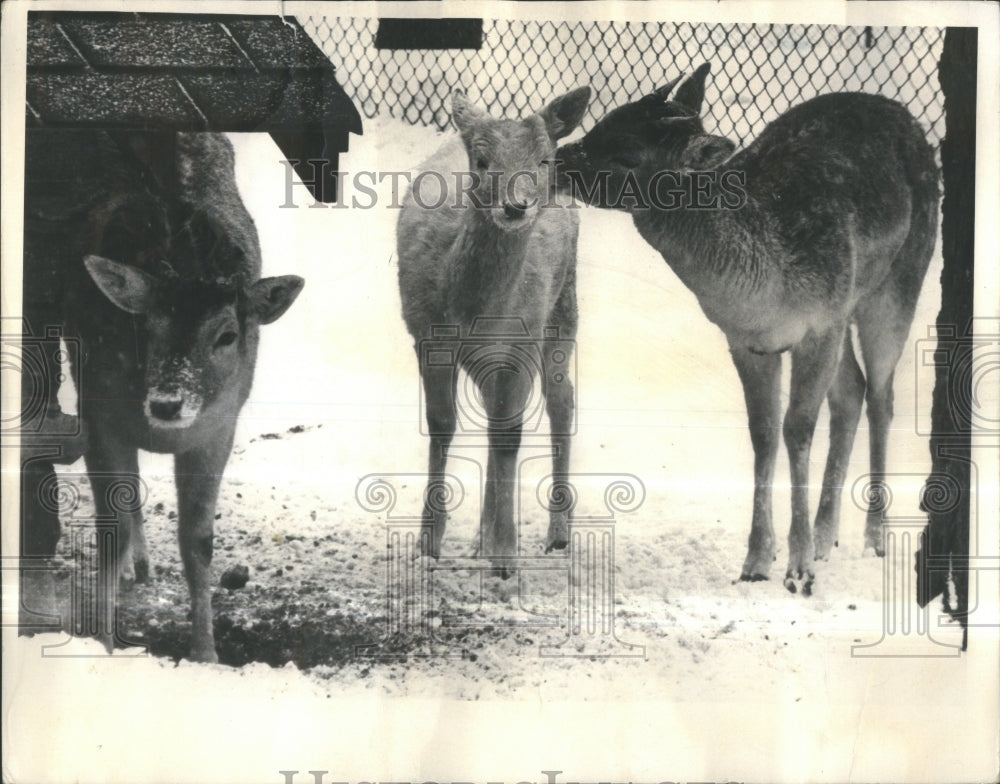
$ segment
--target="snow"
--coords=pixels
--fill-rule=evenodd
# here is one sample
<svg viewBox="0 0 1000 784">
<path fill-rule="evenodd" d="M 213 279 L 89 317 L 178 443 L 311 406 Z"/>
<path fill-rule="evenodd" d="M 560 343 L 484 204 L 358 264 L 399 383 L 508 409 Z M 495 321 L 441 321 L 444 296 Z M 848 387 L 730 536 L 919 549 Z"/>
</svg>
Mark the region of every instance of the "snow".
<svg viewBox="0 0 1000 784">
<path fill-rule="evenodd" d="M 929 610 L 934 641 L 910 638 L 922 658 L 856 658 L 851 645 L 876 642 L 883 636 L 883 575 L 912 572 L 912 551 L 893 561 L 862 557 L 863 510 L 851 502 L 852 487 L 867 473 L 867 431 L 863 418 L 846 482 L 839 547 L 819 569 L 813 597 L 788 594 L 779 581 L 737 583 L 749 531 L 753 458 L 740 388 L 721 333 L 703 317 L 695 300 L 622 214 L 584 209 L 579 247 L 578 425 L 573 447 L 573 470 L 585 474 L 634 475 L 645 488 L 645 501 L 615 519 L 615 631 L 620 641 L 645 648 L 645 658 L 541 658 L 546 632 L 513 625 L 471 660 L 353 661 L 341 668 L 195 665 L 118 653 L 107 659 L 94 641 L 48 636 L 16 639 L 5 629 L 5 655 L 16 679 L 8 691 L 7 749 L 48 748 L 46 755 L 8 755 L 8 780 L 97 780 L 170 781 L 281 781 L 278 770 L 330 770 L 329 780 L 545 780 L 541 769 L 561 769 L 560 781 L 665 777 L 758 780 L 954 780 L 957 770 L 985 770 L 994 760 L 996 641 L 985 629 L 965 656 L 954 656 L 961 634 Z M 427 445 L 419 429 L 418 366 L 398 310 L 393 201 L 384 181 L 375 209 L 314 208 L 303 186 L 295 185 L 290 209 L 279 151 L 265 135 L 234 135 L 240 191 L 260 230 L 265 275 L 300 274 L 308 281 L 301 297 L 282 319 L 264 329 L 254 390 L 242 416 L 219 507 L 245 494 L 242 521 L 254 521 L 266 544 L 293 531 L 306 539 L 333 533 L 351 546 L 385 547 L 385 517 L 365 511 L 354 496 L 365 475 L 405 474 L 395 513 L 418 515 Z M 917 361 L 940 302 L 940 253 L 927 277 L 908 345 L 896 370 L 896 413 L 889 449 L 894 518 L 919 519 L 919 490 L 931 466 L 926 427 L 933 376 Z M 345 171 L 403 171 L 433 151 L 443 136 L 393 119 L 374 119 L 340 162 Z M 445 556 L 468 554 L 476 528 L 479 450 L 459 445 L 450 466 L 468 491 L 445 536 Z M 478 620 L 523 618 L 514 585 L 487 580 Z M 772 577 L 783 575 L 789 503 L 787 461 L 782 454 L 776 471 L 775 522 L 780 548 Z M 143 453 L 141 467 L 155 500 L 173 503 L 171 458 Z M 350 597 L 354 578 L 376 593 L 384 578 L 377 560 L 355 572 L 331 572 L 337 589 Z M 824 418 L 814 439 L 811 503 L 815 510 L 828 438 Z M 602 512 L 601 476 L 581 481 L 581 512 Z M 526 548 L 541 545 L 545 528 L 537 513 L 524 526 Z M 527 601 L 554 601 L 543 576 L 531 578 Z M 163 551 L 176 547 L 172 525 L 157 525 Z M 216 574 L 237 561 L 241 553 L 218 553 Z M 303 425 L 295 437 L 260 438 Z M 538 460 L 525 477 L 549 472 Z M 941 727 L 962 728 L 945 743 Z M 544 443 L 544 427 L 524 448 Z M 41 648 L 60 643 L 57 659 Z"/>
</svg>

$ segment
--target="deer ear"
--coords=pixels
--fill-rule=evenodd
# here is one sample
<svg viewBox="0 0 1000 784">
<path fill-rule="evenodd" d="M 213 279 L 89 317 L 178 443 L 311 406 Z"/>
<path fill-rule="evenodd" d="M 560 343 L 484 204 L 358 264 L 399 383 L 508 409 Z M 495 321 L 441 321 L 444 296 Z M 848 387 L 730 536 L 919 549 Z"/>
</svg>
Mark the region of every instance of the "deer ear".
<svg viewBox="0 0 1000 784">
<path fill-rule="evenodd" d="M 591 97 L 591 90 L 588 85 L 574 90 L 559 97 L 551 102 L 539 112 L 546 125 L 549 135 L 554 141 L 571 134 L 581 122 Z"/>
<path fill-rule="evenodd" d="M 137 314 L 146 313 L 150 308 L 157 283 L 156 279 L 135 267 L 117 262 L 96 255 L 89 255 L 84 258 L 84 264 L 90 275 L 103 294 L 115 305 L 128 313 Z"/>
<path fill-rule="evenodd" d="M 457 129 L 463 134 L 468 133 L 474 123 L 488 115 L 483 109 L 470 102 L 462 90 L 455 90 L 452 94 L 451 100 L 452 110 L 452 119 Z"/>
<path fill-rule="evenodd" d="M 664 102 L 668 99 L 671 92 L 678 83 L 683 77 L 683 73 L 666 84 L 658 88 L 652 93 L 646 96 L 644 100 L 659 102 Z"/>
<path fill-rule="evenodd" d="M 293 303 L 301 291 L 305 282 L 303 278 L 291 275 L 261 279 L 252 286 L 250 292 L 250 299 L 252 308 L 259 324 L 269 324 L 281 317 Z"/>
<path fill-rule="evenodd" d="M 710 63 L 705 62 L 677 89 L 674 100 L 688 108 L 696 115 L 700 114 L 704 96 L 705 82 L 710 69 Z"/>
<path fill-rule="evenodd" d="M 736 148 L 735 144 L 727 138 L 720 136 L 705 134 L 691 138 L 681 156 L 682 166 L 689 169 L 712 168 L 730 156 Z"/>
</svg>

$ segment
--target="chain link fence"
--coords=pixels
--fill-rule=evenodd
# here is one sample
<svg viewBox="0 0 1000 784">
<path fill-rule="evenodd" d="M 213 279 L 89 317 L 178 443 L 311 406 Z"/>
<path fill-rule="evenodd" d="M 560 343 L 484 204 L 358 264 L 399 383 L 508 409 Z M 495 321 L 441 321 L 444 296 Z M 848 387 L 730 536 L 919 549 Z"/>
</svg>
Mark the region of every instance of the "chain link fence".
<svg viewBox="0 0 1000 784">
<path fill-rule="evenodd" d="M 299 21 L 336 66 L 339 80 L 365 117 L 384 114 L 444 130 L 449 124 L 449 95 L 459 87 L 497 116 L 516 117 L 541 107 L 548 100 L 575 87 L 589 84 L 594 90 L 585 129 L 612 108 L 647 93 L 682 72 L 689 72 L 707 60 L 712 64 L 704 112 L 707 129 L 746 144 L 786 109 L 818 94 L 847 90 L 879 93 L 904 103 L 923 124 L 936 147 L 944 133 L 944 109 L 935 74 L 945 32 L 938 28 L 881 28 L 799 25 L 755 25 L 604 22 L 585 23 L 485 20 L 481 49 L 421 50 L 376 50 L 377 19 L 350 17 L 309 17 Z"/>
</svg>

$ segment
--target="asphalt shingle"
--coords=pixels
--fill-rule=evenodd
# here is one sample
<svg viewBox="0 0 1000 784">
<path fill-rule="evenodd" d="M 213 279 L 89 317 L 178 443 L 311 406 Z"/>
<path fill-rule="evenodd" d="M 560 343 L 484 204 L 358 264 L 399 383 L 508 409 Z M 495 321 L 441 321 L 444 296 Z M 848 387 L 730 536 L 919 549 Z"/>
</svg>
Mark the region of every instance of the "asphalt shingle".
<svg viewBox="0 0 1000 784">
<path fill-rule="evenodd" d="M 29 13 L 26 112 L 27 127 L 81 127 L 268 132 L 290 161 L 326 160 L 325 176 L 312 184 L 309 167 L 297 166 L 318 201 L 335 201 L 339 153 L 348 150 L 349 133 L 362 133 L 361 116 L 336 79 L 335 68 L 292 17 L 118 13 L 36 12 Z"/>
</svg>

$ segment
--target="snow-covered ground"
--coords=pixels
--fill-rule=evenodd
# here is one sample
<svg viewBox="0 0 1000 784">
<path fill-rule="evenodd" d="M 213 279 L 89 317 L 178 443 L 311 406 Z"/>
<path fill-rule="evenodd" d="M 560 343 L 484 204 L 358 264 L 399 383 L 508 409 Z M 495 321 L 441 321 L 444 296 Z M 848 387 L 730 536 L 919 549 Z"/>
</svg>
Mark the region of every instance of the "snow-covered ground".
<svg viewBox="0 0 1000 784">
<path fill-rule="evenodd" d="M 936 780 L 961 778 L 967 764 L 986 771 L 995 735 L 996 642 L 985 633 L 963 657 L 953 656 L 961 635 L 930 609 L 933 637 L 910 635 L 903 648 L 919 658 L 857 657 L 851 646 L 882 640 L 884 613 L 917 612 L 912 602 L 886 598 L 883 577 L 893 586 L 912 573 L 912 550 L 896 561 L 862 557 L 863 510 L 851 500 L 853 486 L 867 471 L 867 430 L 863 419 L 847 479 L 839 548 L 819 568 L 813 597 L 791 596 L 778 580 L 737 583 L 750 522 L 753 459 L 741 391 L 723 339 L 660 257 L 642 241 L 625 215 L 586 209 L 582 216 L 579 264 L 580 329 L 577 342 L 578 431 L 572 448 L 575 473 L 638 476 L 646 492 L 642 504 L 616 517 L 614 627 L 618 640 L 645 649 L 641 657 L 541 657 L 541 647 L 564 638 L 566 629 L 526 627 L 533 601 L 558 617 L 566 577 L 529 576 L 521 587 L 487 578 L 478 599 L 478 577 L 460 576 L 442 588 L 441 600 L 467 610 L 476 625 L 456 658 L 365 659 L 344 654 L 336 665 L 232 668 L 117 655 L 109 660 L 91 640 L 72 640 L 57 650 L 72 658 L 39 657 L 40 646 L 64 641 L 54 636 L 4 640 L 18 678 L 8 706 L 8 749 L 36 749 L 42 737 L 51 754 L 8 757 L 12 780 L 281 781 L 278 770 L 330 770 L 329 780 L 545 780 L 541 769 L 563 770 L 559 781 L 607 779 Z M 384 626 L 385 518 L 361 507 L 354 493 L 362 476 L 403 474 L 395 515 L 418 515 L 427 445 L 421 434 L 417 368 L 413 347 L 399 314 L 392 201 L 386 180 L 373 209 L 316 208 L 300 184 L 291 189 L 297 208 L 288 208 L 281 155 L 267 136 L 235 136 L 239 186 L 260 231 L 266 275 L 300 273 L 307 287 L 287 315 L 264 331 L 255 387 L 242 417 L 220 500 L 215 569 L 250 564 L 252 582 L 241 592 L 218 591 L 216 607 L 249 628 L 276 591 L 317 590 L 329 615 Z M 929 271 L 908 346 L 896 371 L 896 416 L 889 446 L 894 518 L 919 519 L 918 492 L 931 466 L 927 437 L 932 373 L 917 361 L 940 302 L 940 254 Z M 164 504 L 148 521 L 153 559 L 165 569 L 141 598 L 154 608 L 187 598 L 163 593 L 180 585 L 170 457 L 142 455 L 150 505 Z M 440 135 L 390 119 L 375 119 L 340 162 L 346 172 L 407 170 L 436 147 Z M 445 536 L 446 557 L 469 552 L 478 518 L 475 462 L 451 461 L 467 492 Z M 789 503 L 787 462 L 782 454 L 776 473 L 775 510 L 780 549 L 772 577 L 784 574 Z M 540 466 L 526 472 L 522 537 L 531 553 L 543 542 L 545 525 L 528 478 L 548 472 Z M 580 514 L 603 512 L 598 479 L 582 481 Z M 819 485 L 826 451 L 826 421 L 821 419 L 813 451 L 812 482 Z M 482 453 L 459 446 L 455 453 L 477 461 Z"/>
</svg>

